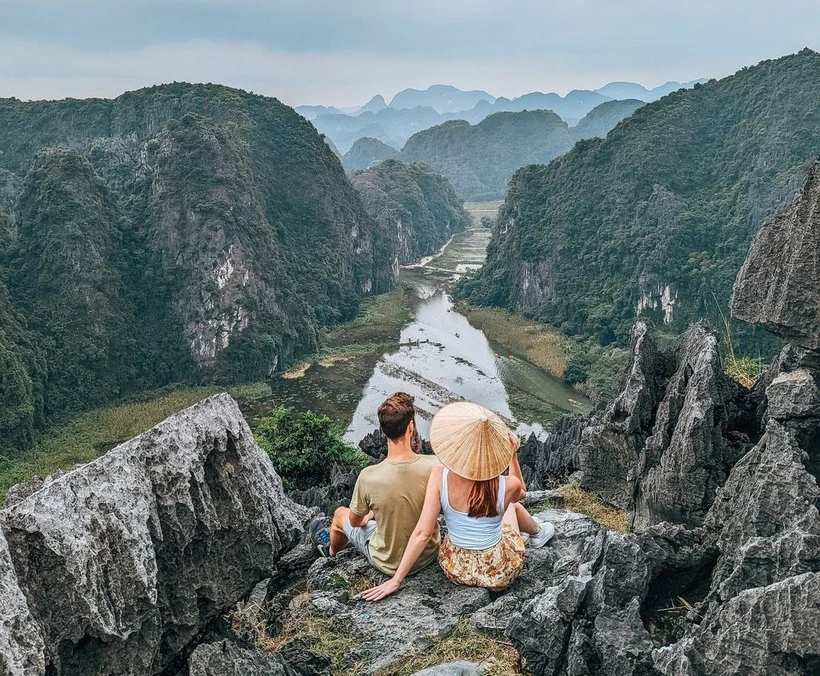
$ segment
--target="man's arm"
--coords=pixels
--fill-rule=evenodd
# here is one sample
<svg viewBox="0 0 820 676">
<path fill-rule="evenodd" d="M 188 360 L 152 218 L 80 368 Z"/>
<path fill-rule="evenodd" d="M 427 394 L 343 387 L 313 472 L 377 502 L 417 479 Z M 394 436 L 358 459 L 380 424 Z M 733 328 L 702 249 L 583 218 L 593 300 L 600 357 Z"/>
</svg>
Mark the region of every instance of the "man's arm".
<svg viewBox="0 0 820 676">
<path fill-rule="evenodd" d="M 374 518 L 374 514 L 371 509 L 366 515 L 362 516 L 355 512 L 351 509 L 349 515 L 349 522 L 352 527 L 362 527 L 371 520 L 375 519 Z"/>
</svg>

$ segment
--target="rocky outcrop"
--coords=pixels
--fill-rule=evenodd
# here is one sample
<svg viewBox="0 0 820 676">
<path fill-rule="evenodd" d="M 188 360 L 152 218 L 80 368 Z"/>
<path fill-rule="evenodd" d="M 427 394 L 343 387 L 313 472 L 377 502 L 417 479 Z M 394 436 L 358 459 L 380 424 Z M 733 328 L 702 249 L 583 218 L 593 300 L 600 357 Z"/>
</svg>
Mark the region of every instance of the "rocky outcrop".
<svg viewBox="0 0 820 676">
<path fill-rule="evenodd" d="M 820 350 L 820 252 L 817 247 L 820 240 L 820 161 L 816 161 L 809 171 L 802 188 L 791 206 L 783 209 L 757 233 L 745 262 L 735 282 L 732 303 L 732 312 L 735 317 L 749 322 L 762 324 L 770 331 L 796 345 L 813 350 Z"/>
<path fill-rule="evenodd" d="M 344 632 L 358 638 L 347 657 L 350 664 L 360 663 L 357 673 L 373 673 L 414 652 L 428 639 L 446 636 L 463 619 L 490 602 L 489 592 L 485 589 L 457 586 L 448 582 L 439 567 L 434 564 L 407 578 L 400 593 L 387 598 L 376 606 L 355 598 L 356 592 L 380 582 L 385 578 L 372 568 L 365 558 L 353 550 L 345 550 L 333 560 L 319 558 L 308 572 L 306 598 L 290 603 L 289 612 L 307 614 L 314 617 L 331 618 Z"/>
<path fill-rule="evenodd" d="M 227 395 L 218 395 L 191 407 L 94 461 L 47 481 L 35 492 L 0 511 L 0 521 L 24 603 L 8 584 L 0 608 L 28 607 L 45 643 L 45 668 L 52 674 L 155 674 L 180 668 L 206 627 L 248 593 L 261 580 L 275 573 L 278 558 L 300 538 L 307 511 L 289 501 L 267 455 L 256 446 L 235 402 Z M 28 641 L 35 655 L 38 642 L 33 637 Z M 28 673 L 43 673 L 34 666 Z"/>
<path fill-rule="evenodd" d="M 247 676 L 299 676 L 299 672 L 291 668 L 279 654 L 265 654 L 252 647 L 244 647 L 226 639 L 217 642 L 199 645 L 193 652 L 188 663 L 188 670 L 189 676 L 234 676 L 238 675 Z"/>
<path fill-rule="evenodd" d="M 705 323 L 694 324 L 679 339 L 666 348 L 659 348 L 642 322 L 633 328 L 630 344 L 631 359 L 618 396 L 611 404 L 592 413 L 587 421 L 577 416 L 563 418 L 544 442 L 531 438 L 522 448 L 521 462 L 534 487 L 548 484 L 552 480 L 573 475 L 582 488 L 595 493 L 609 503 L 630 511 L 630 525 L 637 532 L 664 521 L 692 526 L 701 525 L 718 489 L 725 481 L 731 467 L 760 435 L 753 416 L 754 396 L 745 392 L 724 374 L 716 335 Z"/>
<path fill-rule="evenodd" d="M 31 615 L 27 601 L 20 588 L 18 579 L 14 569 L 5 538 L 0 532 L 0 673 L 9 676 L 32 676 L 45 673 L 44 643 L 41 630 Z"/>
</svg>

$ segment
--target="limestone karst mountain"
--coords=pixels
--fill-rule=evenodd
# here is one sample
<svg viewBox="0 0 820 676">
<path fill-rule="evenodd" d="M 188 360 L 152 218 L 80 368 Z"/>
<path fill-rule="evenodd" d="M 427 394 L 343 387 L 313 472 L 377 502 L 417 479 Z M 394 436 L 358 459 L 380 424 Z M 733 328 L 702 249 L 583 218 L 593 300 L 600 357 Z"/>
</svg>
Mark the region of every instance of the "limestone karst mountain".
<svg viewBox="0 0 820 676">
<path fill-rule="evenodd" d="M 409 139 L 399 155 L 403 162 L 422 162 L 447 178 L 453 185 L 458 195 L 464 199 L 476 201 L 496 199 L 502 196 L 508 182 L 515 170 L 526 164 L 545 163 L 569 150 L 573 142 L 567 124 L 557 115 L 547 110 L 536 110 L 528 112 L 493 114 L 474 126 L 460 119 L 418 133 Z"/>
<path fill-rule="evenodd" d="M 354 174 L 350 180 L 360 194 L 365 207 L 378 226 L 375 248 L 390 259 L 397 275 L 399 265 L 413 262 L 438 250 L 452 235 L 469 227 L 472 221 L 447 179 L 421 164 L 406 165 L 394 160 L 387 160 L 368 170 Z"/>
<path fill-rule="evenodd" d="M 619 123 L 631 115 L 645 103 L 635 99 L 607 101 L 597 106 L 581 119 L 570 131 L 572 137 L 574 141 L 599 137 L 603 138 Z"/>
<path fill-rule="evenodd" d="M 353 172 L 368 169 L 386 160 L 398 157 L 399 151 L 375 138 L 364 137 L 357 140 L 348 152 L 342 157 L 342 163 L 346 171 Z"/>
<path fill-rule="evenodd" d="M 642 107 L 602 139 L 578 143 L 570 152 L 545 167 L 526 167 L 514 175 L 489 246 L 487 265 L 464 286 L 465 297 L 473 303 L 499 305 L 525 311 L 571 334 L 594 336 L 602 343 L 625 342 L 635 318 L 679 332 L 700 316 L 722 325 L 720 310 L 727 307 L 733 283 L 750 241 L 762 222 L 793 194 L 820 147 L 820 108 L 812 94 L 820 81 L 820 54 L 808 50 L 746 68 L 727 78 L 676 92 Z M 777 347 L 764 331 L 737 326 L 734 346 L 751 353 L 772 351 Z"/>
</svg>

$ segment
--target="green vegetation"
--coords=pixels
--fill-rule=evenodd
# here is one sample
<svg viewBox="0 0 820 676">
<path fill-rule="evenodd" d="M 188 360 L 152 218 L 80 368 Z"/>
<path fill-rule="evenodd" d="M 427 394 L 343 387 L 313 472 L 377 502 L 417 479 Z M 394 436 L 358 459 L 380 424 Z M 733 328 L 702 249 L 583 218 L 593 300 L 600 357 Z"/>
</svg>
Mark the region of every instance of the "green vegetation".
<svg viewBox="0 0 820 676">
<path fill-rule="evenodd" d="M 373 168 L 353 175 L 350 180 L 359 192 L 367 210 L 378 226 L 374 250 L 380 252 L 386 266 L 397 260 L 399 264 L 410 263 L 439 249 L 453 234 L 469 227 L 472 220 L 448 181 L 425 166 L 417 164 L 406 165 L 394 160 L 388 160 Z"/>
<path fill-rule="evenodd" d="M 35 476 L 45 477 L 59 470 L 67 470 L 79 463 L 89 462 L 111 448 L 149 429 L 171 415 L 225 389 L 212 386 L 161 390 L 145 393 L 136 401 L 90 411 L 74 417 L 71 421 L 39 436 L 33 449 L 25 453 L 12 455 L 0 454 L 0 503 L 4 499 L 9 488 L 16 483 L 28 481 Z M 241 401 L 245 401 L 270 395 L 270 387 L 262 382 L 228 388 L 229 394 Z"/>
<path fill-rule="evenodd" d="M 668 331 L 679 332 L 690 322 L 703 316 L 720 325 L 719 308 L 727 308 L 735 276 L 744 259 L 753 234 L 781 203 L 790 199 L 820 147 L 820 111 L 814 93 L 820 83 L 820 54 L 807 51 L 747 68 L 730 77 L 671 94 L 636 111 L 602 139 L 579 141 L 570 152 L 545 166 L 523 168 L 515 174 L 494 230 L 485 267 L 461 285 L 461 293 L 471 304 L 506 307 L 523 311 L 574 336 L 593 336 L 600 344 L 625 344 L 641 299 L 649 304 L 640 317 Z M 764 330 L 750 326 L 735 327 L 738 353 L 771 355 L 777 344 Z M 674 302 L 670 324 L 665 325 L 661 301 L 665 291 Z"/>
<path fill-rule="evenodd" d="M 444 175 L 452 184 L 460 197 L 471 200 L 492 200 L 503 196 L 508 181 L 516 170 L 527 164 L 545 163 L 569 150 L 573 143 L 567 125 L 557 114 L 547 110 L 535 110 L 513 113 L 495 113 L 474 126 L 463 120 L 450 121 L 420 132 L 411 137 L 401 151 L 400 160 L 407 162 L 422 162 Z"/>
<path fill-rule="evenodd" d="M 58 424 L 77 412 L 175 382 L 195 384 L 243 382 L 261 379 L 317 349 L 321 329 L 355 316 L 363 295 L 387 291 L 394 285 L 392 263 L 385 254 L 381 229 L 372 221 L 334 154 L 309 122 L 278 101 L 221 86 L 171 84 L 130 92 L 112 100 L 32 102 L 0 98 L 0 165 L 4 205 L 15 205 L 10 219 L 0 210 L 0 450 L 6 456 L 31 447 L 36 431 Z"/>
<path fill-rule="evenodd" d="M 347 153 L 342 157 L 342 163 L 346 171 L 353 172 L 365 170 L 377 165 L 386 160 L 395 158 L 399 153 L 399 151 L 377 139 L 368 137 L 364 137 L 358 139 Z"/>
<path fill-rule="evenodd" d="M 577 387 L 588 395 L 593 402 L 602 401 L 610 401 L 616 397 L 620 390 L 621 379 L 629 362 L 629 354 L 626 349 L 609 346 L 601 346 L 588 339 L 575 342 L 570 357 L 567 362 L 564 377 L 566 382 Z"/>
<path fill-rule="evenodd" d="M 287 488 L 304 489 L 329 483 L 334 466 L 347 470 L 360 471 L 368 462 L 368 457 L 357 448 L 345 442 L 343 438 L 344 430 L 328 416 L 308 411 L 297 414 L 287 407 L 279 407 L 272 416 L 262 419 L 255 430 L 255 437 L 260 447 L 267 452 Z"/>
<path fill-rule="evenodd" d="M 575 127 L 570 128 L 570 133 L 574 141 L 599 137 L 603 138 L 620 122 L 631 115 L 639 108 L 646 104 L 641 100 L 631 99 L 609 101 L 598 105 L 583 118 L 579 122 Z"/>
</svg>

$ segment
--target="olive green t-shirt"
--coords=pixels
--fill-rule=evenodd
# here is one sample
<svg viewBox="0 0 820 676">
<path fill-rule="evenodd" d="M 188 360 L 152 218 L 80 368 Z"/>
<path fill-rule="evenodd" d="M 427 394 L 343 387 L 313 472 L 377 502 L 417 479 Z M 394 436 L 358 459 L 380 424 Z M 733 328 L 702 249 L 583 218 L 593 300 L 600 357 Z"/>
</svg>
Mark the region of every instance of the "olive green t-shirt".
<svg viewBox="0 0 820 676">
<path fill-rule="evenodd" d="M 439 462 L 435 456 L 421 455 L 409 462 L 393 462 L 386 460 L 362 470 L 357 480 L 350 504 L 350 510 L 359 516 L 365 516 L 372 509 L 378 528 L 369 542 L 370 555 L 375 566 L 388 575 L 394 574 L 400 563 L 406 547 L 416 526 L 423 507 L 430 472 Z M 437 523 L 434 535 L 412 569 L 415 571 L 429 564 L 437 557 L 440 541 L 439 527 Z"/>
</svg>

